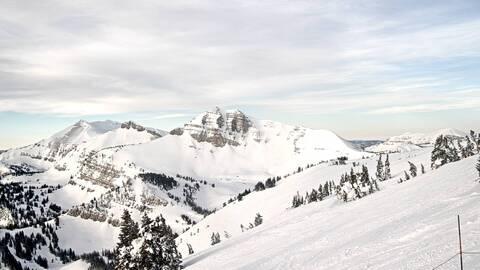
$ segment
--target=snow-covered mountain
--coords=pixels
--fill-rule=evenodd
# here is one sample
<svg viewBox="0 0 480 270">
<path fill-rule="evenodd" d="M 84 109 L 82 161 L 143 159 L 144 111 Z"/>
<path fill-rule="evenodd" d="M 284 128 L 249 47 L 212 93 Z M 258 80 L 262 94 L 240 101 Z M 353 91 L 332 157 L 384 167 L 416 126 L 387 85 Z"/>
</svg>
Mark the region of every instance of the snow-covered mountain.
<svg viewBox="0 0 480 270">
<path fill-rule="evenodd" d="M 441 135 L 447 136 L 458 137 L 466 137 L 467 133 L 456 129 L 448 128 L 443 129 L 428 133 L 410 133 L 408 132 L 398 136 L 393 136 L 388 139 L 389 142 L 401 142 L 414 144 L 419 145 L 432 145 L 435 141 L 435 139 Z"/>
<path fill-rule="evenodd" d="M 408 132 L 401 135 L 389 137 L 385 142 L 367 147 L 365 150 L 369 152 L 382 153 L 405 152 L 415 151 L 420 149 L 421 147 L 430 146 L 434 144 L 437 137 L 441 135 L 453 137 L 458 138 L 463 138 L 468 134 L 464 132 L 456 129 L 446 128 L 442 129 L 428 133 L 414 133 Z"/>
<path fill-rule="evenodd" d="M 237 110 L 225 111 L 217 109 L 200 114 L 182 128 L 174 129 L 170 135 L 143 145 L 127 147 L 115 153 L 113 157 L 118 163 L 133 162 L 139 167 L 152 171 L 175 174 L 212 178 L 236 178 L 255 179 L 286 174 L 297 168 L 343 156 L 355 159 L 368 154 L 358 150 L 350 143 L 328 130 L 315 130 L 297 126 L 293 126 L 266 120 L 257 120 Z"/>
</svg>

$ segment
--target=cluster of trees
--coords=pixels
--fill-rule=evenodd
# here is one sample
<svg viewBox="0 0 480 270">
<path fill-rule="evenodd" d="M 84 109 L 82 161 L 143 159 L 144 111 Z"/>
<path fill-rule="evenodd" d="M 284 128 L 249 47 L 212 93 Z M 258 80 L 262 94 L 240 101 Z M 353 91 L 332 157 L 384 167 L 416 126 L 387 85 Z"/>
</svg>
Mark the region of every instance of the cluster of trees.
<svg viewBox="0 0 480 270">
<path fill-rule="evenodd" d="M 62 186 L 49 186 L 45 185 L 39 186 L 25 186 L 20 183 L 13 182 L 11 183 L 0 183 L 0 208 L 6 208 L 10 213 L 14 222 L 7 227 L 9 229 L 16 229 L 30 226 L 50 220 L 61 214 L 61 207 L 49 201 L 48 195 Z"/>
<path fill-rule="evenodd" d="M 59 259 L 64 264 L 77 259 L 76 255 L 71 249 L 65 250 L 58 247 L 58 237 L 56 233 L 56 228 L 49 224 L 44 223 L 40 223 L 41 232 L 27 234 L 21 230 L 12 235 L 7 231 L 0 240 L 1 263 L 9 269 L 22 270 L 28 269 L 28 267 L 22 268 L 22 264 L 18 262 L 16 258 L 36 264 L 44 268 L 48 268 L 48 260 L 40 255 L 37 255 L 39 250 L 48 249 L 50 253 Z M 55 224 L 58 224 L 57 219 Z"/>
<path fill-rule="evenodd" d="M 134 222 L 128 210 L 125 210 L 122 216 L 121 228 L 121 232 L 119 236 L 119 242 L 116 247 L 115 251 L 114 270 L 121 270 L 135 269 L 144 270 L 175 270 L 180 269 L 181 257 L 177 250 L 175 240 L 176 234 L 174 234 L 170 226 L 165 223 L 165 219 L 161 216 L 151 220 L 145 212 L 142 218 L 141 226 Z M 134 252 L 134 243 L 139 245 L 138 251 Z"/>
<path fill-rule="evenodd" d="M 114 257 L 114 253 L 110 250 L 102 250 L 101 252 L 95 251 L 90 253 L 86 253 L 81 255 L 80 258 L 90 264 L 88 270 L 113 270 L 114 268 L 114 263 L 113 265 Z"/>
<path fill-rule="evenodd" d="M 221 242 L 221 237 L 219 233 L 217 232 L 213 232 L 211 236 L 211 244 L 212 246 L 217 244 Z"/>
<path fill-rule="evenodd" d="M 480 135 L 475 133 L 474 131 L 470 131 L 470 134 L 463 139 L 457 137 L 440 135 L 436 139 L 433 150 L 431 154 L 431 168 L 436 169 L 446 164 L 457 161 L 461 159 L 469 157 L 475 155 L 476 153 L 480 153 Z"/>
<path fill-rule="evenodd" d="M 418 176 L 418 171 L 417 166 L 413 163 L 409 161 L 408 160 L 409 166 L 409 170 L 410 174 L 405 171 L 404 172 L 404 178 L 406 179 L 400 178 L 398 182 L 401 183 L 405 181 L 407 181 Z M 421 174 L 425 174 L 425 168 L 423 164 L 420 164 Z"/>
<path fill-rule="evenodd" d="M 382 157 L 381 153 L 377 163 L 376 172 L 376 179 L 380 181 L 384 181 L 389 179 L 392 177 L 391 174 L 390 165 L 389 156 L 387 153 L 386 156 L 385 162 L 382 161 Z"/>
<path fill-rule="evenodd" d="M 362 198 L 377 191 L 379 191 L 379 187 L 376 179 L 370 177 L 368 169 L 366 166 L 362 165 L 362 168 L 360 172 L 355 173 L 352 167 L 350 173 L 346 173 L 342 175 L 338 185 L 336 186 L 335 191 L 337 198 L 346 202 Z"/>
<path fill-rule="evenodd" d="M 178 182 L 172 177 L 166 175 L 162 173 L 161 174 L 155 173 L 142 173 L 138 175 L 142 178 L 143 182 L 144 181 L 160 187 L 167 191 L 172 189 L 178 186 Z"/>
<path fill-rule="evenodd" d="M 318 188 L 319 189 L 312 189 L 311 193 L 307 192 L 306 192 L 305 196 L 300 195 L 298 191 L 297 190 L 297 194 L 293 197 L 292 202 L 292 208 L 296 208 L 302 205 L 314 202 L 321 201 L 326 197 L 332 195 L 335 189 L 335 185 L 333 181 L 328 181 L 323 184 L 325 185 L 320 184 Z"/>
</svg>

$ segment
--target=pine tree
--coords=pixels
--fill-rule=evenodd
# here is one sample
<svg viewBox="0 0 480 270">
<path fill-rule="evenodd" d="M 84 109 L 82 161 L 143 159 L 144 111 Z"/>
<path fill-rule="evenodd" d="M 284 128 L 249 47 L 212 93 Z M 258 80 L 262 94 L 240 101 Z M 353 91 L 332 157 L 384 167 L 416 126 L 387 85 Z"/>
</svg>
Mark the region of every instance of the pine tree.
<svg viewBox="0 0 480 270">
<path fill-rule="evenodd" d="M 131 253 L 133 249 L 132 241 L 139 237 L 139 231 L 138 224 L 134 222 L 130 215 L 129 211 L 125 209 L 122 216 L 121 228 L 120 229 L 119 241 L 115 250 L 115 270 L 122 270 L 137 269 L 136 263 L 134 258 Z"/>
<path fill-rule="evenodd" d="M 145 211 L 142 217 L 141 224 L 141 226 L 142 230 L 146 230 L 152 222 L 152 219 L 150 218 L 149 217 Z"/>
<path fill-rule="evenodd" d="M 410 177 L 406 171 L 404 171 L 405 178 L 405 182 L 406 181 L 410 180 Z"/>
<path fill-rule="evenodd" d="M 446 147 L 446 139 L 443 135 L 439 135 L 441 136 L 437 137 L 434 145 L 434 149 L 432 150 L 431 157 L 431 169 L 435 169 L 448 163 Z"/>
<path fill-rule="evenodd" d="M 389 156 L 387 153 L 384 167 L 384 180 L 387 180 L 391 178 L 392 177 L 391 174 L 389 158 Z"/>
<path fill-rule="evenodd" d="M 187 243 L 188 251 L 189 255 L 194 254 L 194 251 L 192 245 Z"/>
<path fill-rule="evenodd" d="M 175 241 L 175 237 L 169 225 L 166 225 L 165 220 L 161 216 L 156 218 L 149 224 L 147 228 L 142 228 L 144 232 L 142 245 L 140 246 L 139 255 L 137 258 L 138 265 L 136 269 L 147 270 L 147 269 L 158 270 L 176 270 L 180 269 L 181 257 L 177 250 L 177 247 Z"/>
<path fill-rule="evenodd" d="M 475 147 L 473 140 L 474 140 L 474 137 L 471 138 L 473 139 L 471 140 L 469 136 L 466 136 L 466 145 L 464 149 L 464 158 L 469 157 L 474 155 L 474 151 Z M 473 137 L 474 135 L 475 137 L 475 133 L 473 133 Z"/>
<path fill-rule="evenodd" d="M 131 245 L 131 242 L 135 239 L 139 237 L 139 231 L 138 224 L 134 222 L 128 210 L 125 209 L 122 216 L 121 229 L 120 227 L 119 243 L 117 244 L 117 248 L 121 248 L 122 247 Z"/>
<path fill-rule="evenodd" d="M 316 202 L 318 198 L 318 194 L 316 190 L 314 189 L 312 189 L 312 190 L 309 197 L 308 198 L 308 203 Z"/>
<path fill-rule="evenodd" d="M 263 222 L 263 217 L 259 214 L 261 213 L 257 213 L 254 221 L 254 225 L 257 226 L 261 225 Z"/>
<path fill-rule="evenodd" d="M 212 246 L 217 244 L 221 242 L 220 235 L 217 231 L 217 233 L 213 232 L 211 236 L 211 244 Z"/>
<path fill-rule="evenodd" d="M 384 165 L 382 161 L 382 155 L 380 154 L 377 164 L 376 171 L 376 178 L 380 181 L 384 181 L 386 179 L 385 176 L 384 169 Z"/>
<path fill-rule="evenodd" d="M 425 174 L 426 170 L 425 172 L 425 168 L 423 164 L 421 164 L 421 173 L 424 174 Z"/>
<path fill-rule="evenodd" d="M 362 170 L 360 178 L 360 182 L 363 188 L 364 187 L 369 183 L 370 178 L 369 174 L 368 169 L 365 165 L 362 165 Z M 383 176 L 383 169 L 382 170 L 382 178 Z M 383 167 L 383 165 L 381 166 Z"/>
<path fill-rule="evenodd" d="M 417 168 L 412 162 L 408 161 L 410 168 L 409 167 L 411 177 L 413 178 L 417 176 Z"/>
</svg>

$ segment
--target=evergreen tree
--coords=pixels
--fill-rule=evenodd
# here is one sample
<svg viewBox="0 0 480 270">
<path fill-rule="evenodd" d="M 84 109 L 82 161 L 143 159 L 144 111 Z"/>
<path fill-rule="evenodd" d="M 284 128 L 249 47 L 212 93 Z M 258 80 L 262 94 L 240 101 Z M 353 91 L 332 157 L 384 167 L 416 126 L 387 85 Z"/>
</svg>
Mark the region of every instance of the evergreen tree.
<svg viewBox="0 0 480 270">
<path fill-rule="evenodd" d="M 368 184 L 369 184 L 370 177 L 369 175 L 368 168 L 364 165 L 362 165 L 362 170 L 360 178 L 360 182 L 362 186 L 363 187 L 364 187 Z M 382 171 L 382 178 L 383 176 L 383 169 Z M 383 165 L 382 166 L 383 168 Z"/>
<path fill-rule="evenodd" d="M 376 171 L 376 178 L 380 181 L 384 181 L 386 179 L 385 176 L 384 169 L 384 165 L 382 161 L 382 155 L 380 154 L 377 164 Z"/>
<path fill-rule="evenodd" d="M 423 164 L 421 164 L 421 173 L 424 174 L 425 174 L 426 170 L 425 172 L 425 168 Z"/>
<path fill-rule="evenodd" d="M 412 162 L 408 161 L 410 168 L 409 167 L 411 177 L 413 178 L 417 176 L 417 168 Z"/>
<path fill-rule="evenodd" d="M 194 254 L 194 251 L 192 245 L 187 243 L 188 251 L 189 255 Z"/>
<path fill-rule="evenodd" d="M 318 197 L 318 194 L 316 190 L 314 189 L 312 189 L 312 190 L 309 197 L 306 199 L 308 199 L 308 203 L 314 202 L 317 201 Z"/>
<path fill-rule="evenodd" d="M 139 231 L 138 224 L 134 222 L 130 215 L 129 211 L 125 209 L 122 216 L 122 220 L 121 225 L 119 239 L 115 252 L 115 270 L 120 270 L 137 269 L 136 264 L 134 258 L 131 253 L 133 249 L 132 241 L 139 237 Z"/>
<path fill-rule="evenodd" d="M 134 222 L 128 210 L 125 209 L 122 216 L 121 227 L 120 229 L 119 242 L 116 247 L 119 248 L 131 245 L 131 242 L 135 239 L 139 237 L 139 231 L 138 224 Z"/>
<path fill-rule="evenodd" d="M 439 135 L 441 136 L 437 137 L 434 145 L 434 149 L 432 150 L 431 157 L 431 169 L 435 169 L 448 163 L 446 147 L 446 139 L 443 135 Z"/>
<path fill-rule="evenodd" d="M 404 171 L 405 178 L 405 182 L 406 181 L 410 180 L 410 177 L 406 171 Z"/>
<path fill-rule="evenodd" d="M 384 168 L 384 180 L 387 180 L 391 178 L 392 177 L 391 174 L 389 158 L 389 154 L 387 154 L 386 157 Z"/>
<path fill-rule="evenodd" d="M 257 213 L 254 221 L 254 225 L 257 226 L 261 225 L 263 222 L 263 217 L 259 214 L 261 213 Z"/>
<path fill-rule="evenodd" d="M 466 136 L 466 145 L 464 149 L 464 155 L 463 153 L 464 158 L 469 157 L 474 155 L 475 145 L 473 139 L 474 141 L 474 136 L 471 140 L 469 136 Z M 474 135 L 475 137 L 475 133 L 473 133 L 473 137 Z"/>
<path fill-rule="evenodd" d="M 221 242 L 220 235 L 217 231 L 217 233 L 213 232 L 211 236 L 211 244 L 212 246 L 217 244 Z"/>
<path fill-rule="evenodd" d="M 145 211 L 142 217 L 141 224 L 141 226 L 142 230 L 146 230 L 148 229 L 150 224 L 152 223 L 152 219 L 150 218 L 149 217 Z"/>
<path fill-rule="evenodd" d="M 446 141 L 447 149 L 447 161 L 448 163 L 453 162 L 460 160 L 460 157 L 458 153 L 457 149 L 454 144 L 452 139 L 451 139 L 447 137 L 447 143 Z"/>
<path fill-rule="evenodd" d="M 137 259 L 137 269 L 146 270 L 176 270 L 180 269 L 181 257 L 177 250 L 177 247 L 175 241 L 175 236 L 171 228 L 165 223 L 165 219 L 161 216 L 152 221 L 144 228 L 142 228 L 143 232 L 143 242 L 140 247 Z"/>
</svg>

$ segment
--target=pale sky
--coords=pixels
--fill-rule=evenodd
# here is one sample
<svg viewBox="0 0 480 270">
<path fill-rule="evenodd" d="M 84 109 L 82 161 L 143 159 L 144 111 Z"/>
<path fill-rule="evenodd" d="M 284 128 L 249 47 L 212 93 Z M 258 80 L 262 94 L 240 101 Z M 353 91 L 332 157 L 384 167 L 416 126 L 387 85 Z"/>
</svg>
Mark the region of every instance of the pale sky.
<svg viewBox="0 0 480 270">
<path fill-rule="evenodd" d="M 33 143 L 79 120 L 133 120 L 145 125 L 167 130 L 183 124 L 194 115 L 217 105 L 226 108 L 238 108 L 257 118 L 268 119 L 315 128 L 329 128 L 347 139 L 384 138 L 407 131 L 422 132 L 448 127 L 464 130 L 480 129 L 480 1 L 405 0 L 391 1 L 281 1 L 208 1 L 157 1 L 47 1 L 0 0 L 0 149 Z"/>
</svg>

